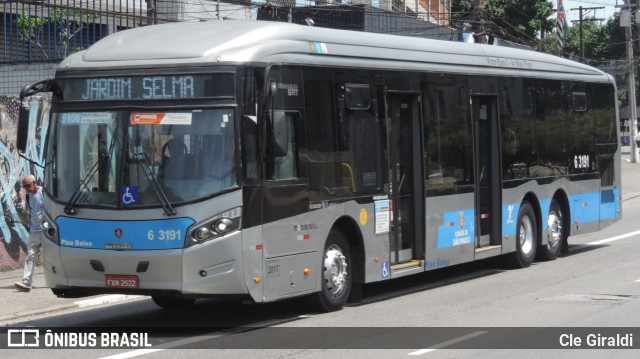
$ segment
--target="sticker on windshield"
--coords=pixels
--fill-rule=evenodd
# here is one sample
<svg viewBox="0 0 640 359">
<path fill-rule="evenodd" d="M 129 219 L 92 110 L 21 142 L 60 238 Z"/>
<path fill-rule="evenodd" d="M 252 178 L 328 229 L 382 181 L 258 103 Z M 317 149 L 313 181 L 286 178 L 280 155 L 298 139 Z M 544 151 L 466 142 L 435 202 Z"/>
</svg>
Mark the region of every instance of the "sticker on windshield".
<svg viewBox="0 0 640 359">
<path fill-rule="evenodd" d="M 122 186 L 121 191 L 121 203 L 126 206 L 132 205 L 136 204 L 136 203 L 138 199 L 138 187 L 136 186 Z"/>
<path fill-rule="evenodd" d="M 62 125 L 69 125 L 92 124 L 108 124 L 112 122 L 112 113 L 104 112 L 81 112 L 77 113 L 63 113 L 61 116 L 61 121 L 60 121 Z"/>
<path fill-rule="evenodd" d="M 131 116 L 131 124 L 134 125 L 156 124 L 169 125 L 191 125 L 192 119 L 192 113 L 133 113 Z"/>
</svg>

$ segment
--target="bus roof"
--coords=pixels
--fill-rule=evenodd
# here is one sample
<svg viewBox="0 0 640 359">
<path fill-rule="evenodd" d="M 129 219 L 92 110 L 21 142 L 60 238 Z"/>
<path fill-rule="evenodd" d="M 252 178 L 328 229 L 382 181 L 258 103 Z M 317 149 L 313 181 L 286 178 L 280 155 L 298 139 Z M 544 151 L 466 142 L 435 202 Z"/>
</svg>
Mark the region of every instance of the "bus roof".
<svg viewBox="0 0 640 359">
<path fill-rule="evenodd" d="M 210 64 L 275 63 L 305 64 L 341 67 L 363 67 L 396 70 L 410 70 L 487 75 L 520 76 L 605 82 L 610 82 L 610 77 L 595 68 L 559 57 L 533 51 L 487 45 L 462 43 L 400 36 L 312 27 L 286 23 L 259 21 L 212 21 L 208 22 L 185 22 L 148 26 L 118 32 L 99 41 L 86 50 L 70 56 L 61 63 L 60 70 L 129 68 L 136 67 L 202 65 Z"/>
</svg>

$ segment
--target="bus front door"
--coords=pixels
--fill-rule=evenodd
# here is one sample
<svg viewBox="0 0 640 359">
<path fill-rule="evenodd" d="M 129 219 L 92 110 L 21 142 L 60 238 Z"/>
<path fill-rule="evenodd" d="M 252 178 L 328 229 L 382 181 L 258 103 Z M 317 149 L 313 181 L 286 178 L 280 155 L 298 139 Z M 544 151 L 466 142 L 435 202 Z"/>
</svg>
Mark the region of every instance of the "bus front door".
<svg viewBox="0 0 640 359">
<path fill-rule="evenodd" d="M 500 245 L 501 241 L 500 229 L 501 223 L 501 183 L 499 133 L 497 106 L 497 96 L 474 96 L 471 98 L 473 119 L 475 130 L 475 148 L 477 186 L 476 193 L 476 221 L 481 229 L 476 240 L 476 247 L 486 247 Z"/>
<path fill-rule="evenodd" d="M 390 264 L 408 263 L 414 260 L 424 259 L 424 185 L 423 174 L 420 110 L 419 104 L 420 98 L 417 94 L 398 94 L 388 93 L 386 98 L 387 106 L 387 118 L 388 138 L 391 172 L 391 183 L 390 198 L 392 202 L 392 217 L 390 229 Z"/>
</svg>

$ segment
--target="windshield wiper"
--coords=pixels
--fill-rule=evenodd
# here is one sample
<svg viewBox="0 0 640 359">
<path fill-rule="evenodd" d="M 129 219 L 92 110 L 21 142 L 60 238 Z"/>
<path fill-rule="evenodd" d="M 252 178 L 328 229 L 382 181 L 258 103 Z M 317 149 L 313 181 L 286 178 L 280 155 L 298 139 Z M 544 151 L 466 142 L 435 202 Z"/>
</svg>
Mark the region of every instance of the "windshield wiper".
<svg viewBox="0 0 640 359">
<path fill-rule="evenodd" d="M 104 166 L 108 164 L 108 160 L 110 156 L 111 149 L 109 152 L 101 153 L 99 154 L 98 159 L 92 166 L 89 171 L 81 180 L 78 186 L 72 195 L 69 201 L 64 208 L 64 212 L 67 214 L 72 215 L 78 214 L 74 208 L 77 202 L 80 198 L 83 190 L 88 189 L 88 181 L 94 176 L 96 172 Z"/>
<path fill-rule="evenodd" d="M 83 190 L 88 190 L 88 182 L 95 174 L 99 170 L 108 165 L 110 158 L 114 149 L 118 131 L 118 127 L 117 126 L 112 137 L 111 142 L 107 151 L 101 151 L 99 152 L 97 161 L 92 165 L 88 172 L 81 180 L 78 186 L 72 195 L 69 201 L 64 208 L 64 212 L 69 215 L 73 215 L 77 214 L 77 213 L 74 207 L 80 198 Z"/>
<path fill-rule="evenodd" d="M 178 214 L 171 204 L 162 188 L 153 174 L 151 170 L 151 167 L 146 157 L 143 152 L 134 152 L 134 158 L 138 167 L 142 167 L 144 172 L 161 204 L 166 215 L 170 216 Z"/>
</svg>

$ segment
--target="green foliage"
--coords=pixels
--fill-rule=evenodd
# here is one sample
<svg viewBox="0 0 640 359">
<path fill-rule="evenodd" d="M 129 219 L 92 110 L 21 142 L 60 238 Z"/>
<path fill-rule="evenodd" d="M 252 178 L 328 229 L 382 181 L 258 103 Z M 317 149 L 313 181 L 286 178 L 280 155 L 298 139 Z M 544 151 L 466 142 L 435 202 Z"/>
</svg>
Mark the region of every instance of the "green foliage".
<svg viewBox="0 0 640 359">
<path fill-rule="evenodd" d="M 622 87 L 617 89 L 617 96 L 618 104 L 628 104 L 628 92 L 627 88 L 622 88 Z"/>
<path fill-rule="evenodd" d="M 557 1 L 523 0 L 485 0 L 485 9 L 475 9 L 476 0 L 452 0 L 452 18 L 454 26 L 462 30 L 462 24 L 467 23 L 471 25 L 471 31 L 478 33 L 484 31 L 504 39 L 527 45 L 550 54 L 557 54 L 557 49 L 555 31 L 556 14 L 554 8 Z M 593 16 L 584 18 L 582 24 L 584 55 L 588 62 L 593 61 L 599 61 L 618 60 L 624 58 L 626 52 L 624 29 L 620 27 L 620 14 L 616 13 L 603 24 L 595 20 Z M 565 45 L 564 50 L 565 56 L 572 55 L 580 56 L 582 52 L 580 44 L 580 28 L 578 22 L 572 22 L 565 29 Z"/>
<path fill-rule="evenodd" d="M 624 29 L 619 26 L 619 13 L 617 13 L 603 25 L 592 18 L 584 18 L 582 24 L 582 39 L 584 50 L 585 63 L 624 59 L 626 53 Z M 563 52 L 567 55 L 583 56 L 580 44 L 580 28 L 579 23 L 575 22 L 568 33 L 566 32 L 565 46 Z M 556 54 L 555 33 L 553 36 L 549 36 L 543 40 L 542 50 L 547 53 Z"/>
<path fill-rule="evenodd" d="M 42 51 L 44 59 L 55 57 L 59 59 L 67 56 L 74 52 L 82 50 L 82 47 L 70 48 L 70 43 L 73 38 L 91 23 L 96 21 L 99 15 L 94 12 L 86 11 L 75 9 L 58 9 L 50 12 L 48 17 L 34 17 L 24 14 L 18 16 L 18 32 L 21 40 L 33 45 Z M 57 50 L 57 54 L 48 54 L 44 45 L 45 40 L 56 41 L 56 46 L 49 46 Z M 56 36 L 45 37 L 45 33 L 52 34 Z"/>
<path fill-rule="evenodd" d="M 455 27 L 462 28 L 463 23 L 470 24 L 476 33 L 485 31 L 503 39 L 536 47 L 540 31 L 548 32 L 552 30 L 556 21 L 550 17 L 554 12 L 552 3 L 548 1 L 532 0 L 485 0 L 485 9 L 475 9 L 475 0 L 452 0 L 452 18 Z"/>
</svg>

